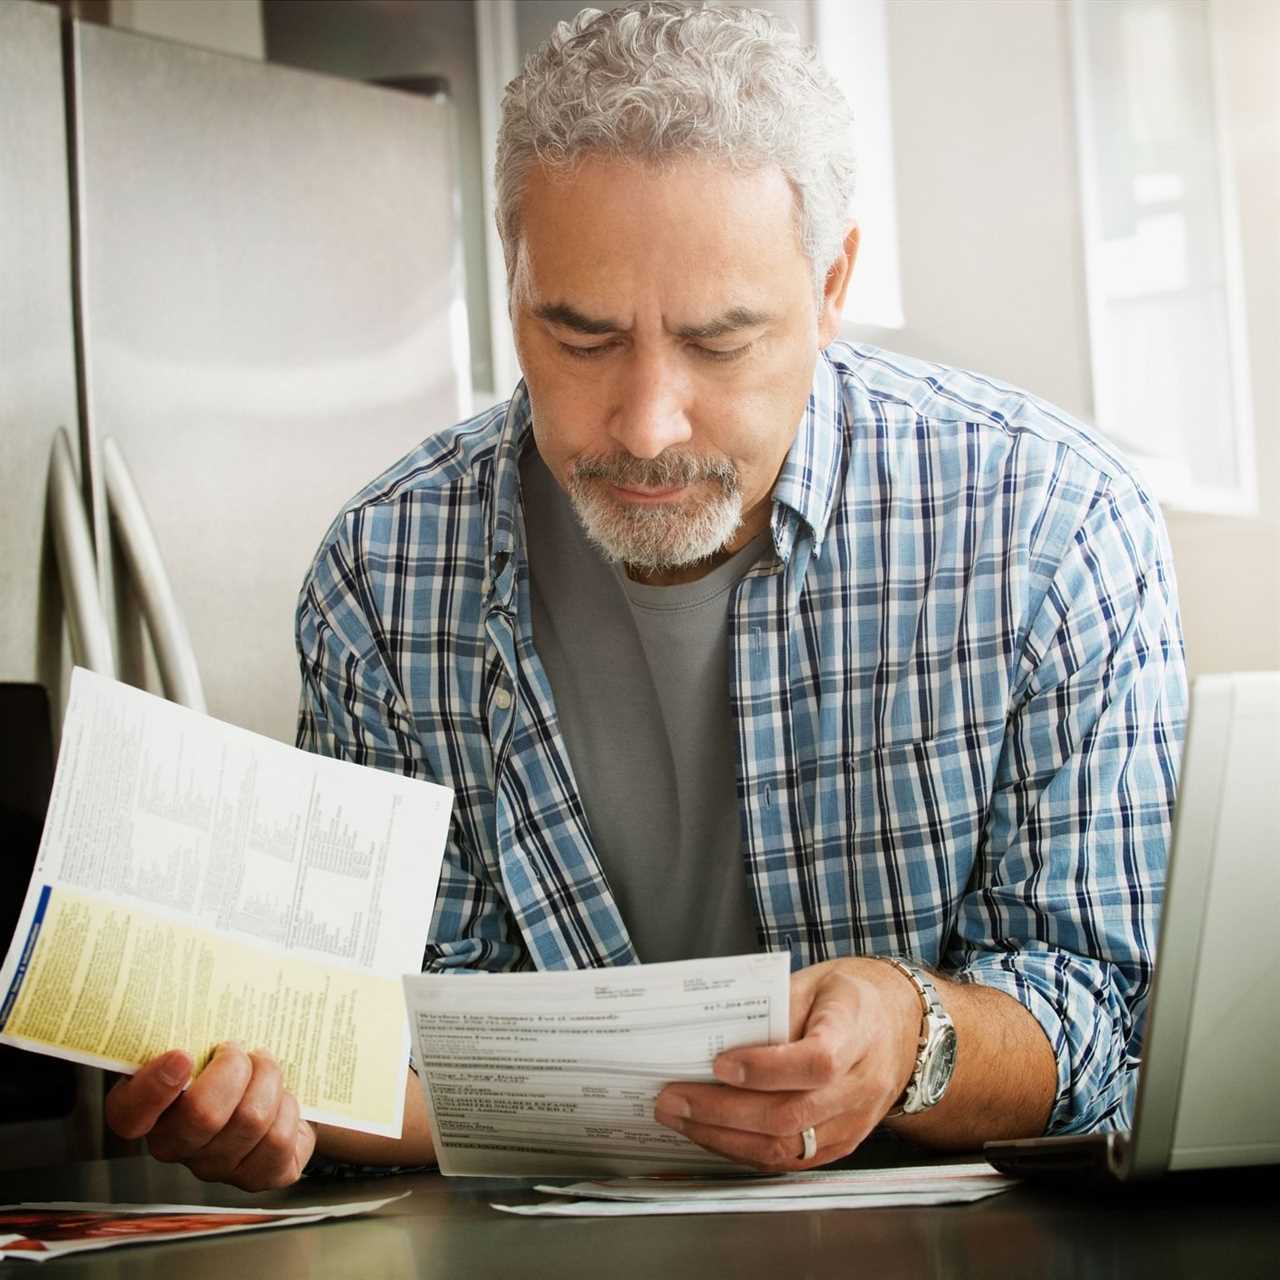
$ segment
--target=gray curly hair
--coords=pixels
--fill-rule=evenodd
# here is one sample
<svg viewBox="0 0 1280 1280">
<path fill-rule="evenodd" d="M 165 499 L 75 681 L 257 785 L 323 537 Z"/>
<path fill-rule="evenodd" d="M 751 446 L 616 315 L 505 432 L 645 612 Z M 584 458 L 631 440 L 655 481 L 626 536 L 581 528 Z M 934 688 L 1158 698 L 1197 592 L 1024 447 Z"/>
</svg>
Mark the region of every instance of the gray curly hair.
<svg viewBox="0 0 1280 1280">
<path fill-rule="evenodd" d="M 848 230 L 854 173 L 850 110 L 840 90 L 796 33 L 762 10 L 693 7 L 647 0 L 605 12 L 588 8 L 557 26 L 550 39 L 527 58 L 521 74 L 506 87 L 496 151 L 497 222 L 511 288 L 518 255 L 520 205 L 526 178 L 534 165 L 568 171 L 588 153 L 655 160 L 688 155 L 711 156 L 743 170 L 777 164 L 795 193 L 797 231 L 819 292 Z"/>
</svg>

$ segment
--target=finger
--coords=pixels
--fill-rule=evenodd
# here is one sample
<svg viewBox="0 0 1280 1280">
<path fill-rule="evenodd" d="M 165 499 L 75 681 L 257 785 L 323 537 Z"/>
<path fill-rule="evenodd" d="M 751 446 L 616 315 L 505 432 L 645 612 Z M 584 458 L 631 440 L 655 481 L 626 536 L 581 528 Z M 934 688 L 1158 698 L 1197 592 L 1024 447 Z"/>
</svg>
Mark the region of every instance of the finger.
<svg viewBox="0 0 1280 1280">
<path fill-rule="evenodd" d="M 189 1163 L 192 1171 L 202 1178 L 225 1180 L 271 1131 L 286 1095 L 279 1067 L 267 1051 L 260 1049 L 248 1055 L 252 1068 L 252 1074 L 241 1096 L 223 1125 Z"/>
<path fill-rule="evenodd" d="M 752 1091 L 716 1085 L 684 1084 L 666 1087 L 655 1102 L 655 1117 L 664 1124 L 670 1119 L 688 1119 L 700 1124 L 781 1137 L 794 1135 L 809 1127 L 821 1125 L 850 1109 L 848 1090 L 842 1087 L 784 1092 Z"/>
<path fill-rule="evenodd" d="M 815 997 L 801 1038 L 787 1045 L 759 1046 L 729 1050 L 716 1057 L 713 1069 L 718 1080 L 735 1087 L 770 1091 L 815 1089 L 830 1085 L 845 1075 L 865 1051 L 865 1036 L 858 1025 L 856 994 L 848 989 L 854 986 L 837 974 Z"/>
<path fill-rule="evenodd" d="M 144 1065 L 134 1075 L 120 1079 L 108 1093 L 105 1102 L 105 1117 L 112 1130 L 123 1139 L 135 1139 L 147 1135 L 165 1111 L 181 1094 L 190 1077 L 193 1064 L 190 1055 L 179 1049 L 161 1055 Z"/>
<path fill-rule="evenodd" d="M 787 1135 L 766 1135 L 702 1124 L 690 1120 L 678 1121 L 672 1126 L 697 1145 L 737 1163 L 751 1166 L 763 1172 L 780 1173 L 812 1169 L 848 1155 L 862 1142 L 873 1127 L 843 1116 L 814 1129 L 818 1149 L 809 1160 L 803 1159 L 804 1138 L 798 1133 Z"/>
<path fill-rule="evenodd" d="M 163 1161 L 186 1161 L 202 1150 L 225 1125 L 243 1096 L 253 1074 L 253 1064 L 242 1048 L 232 1041 L 219 1046 L 212 1058 L 184 1095 L 159 1118 L 148 1139 L 148 1145 L 154 1157 Z"/>
<path fill-rule="evenodd" d="M 256 1191 L 274 1189 L 290 1185 L 300 1177 L 313 1148 L 315 1139 L 311 1126 L 301 1119 L 297 1100 L 292 1094 L 283 1093 L 272 1125 L 255 1146 L 226 1178 L 243 1189 Z"/>
</svg>

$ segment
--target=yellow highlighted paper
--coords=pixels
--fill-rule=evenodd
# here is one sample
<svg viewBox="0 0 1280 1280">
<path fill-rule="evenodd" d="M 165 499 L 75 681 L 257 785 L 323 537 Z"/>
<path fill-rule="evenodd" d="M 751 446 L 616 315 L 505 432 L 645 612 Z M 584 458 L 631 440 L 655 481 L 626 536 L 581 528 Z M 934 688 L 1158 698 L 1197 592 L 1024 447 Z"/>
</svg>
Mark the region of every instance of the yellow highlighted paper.
<svg viewBox="0 0 1280 1280">
<path fill-rule="evenodd" d="M 280 1063 L 287 1088 L 296 1095 L 306 1118 L 399 1135 L 406 1056 L 386 1050 L 406 1040 L 405 1010 L 399 981 L 260 947 L 111 900 L 59 887 L 51 889 L 21 987 L 4 1030 L 13 1040 L 128 1072 L 171 1048 L 191 1052 L 199 1072 L 220 1042 L 237 1039 L 247 1050 L 265 1046 Z"/>
<path fill-rule="evenodd" d="M 399 978 L 421 967 L 448 832 L 452 793 L 436 784 L 301 751 L 77 667 L 73 672 L 49 807 L 35 864 L 10 945 L 0 962 L 0 1042 L 98 1067 L 129 1072 L 166 1050 L 185 1048 L 202 1068 L 218 1043 L 230 1039 L 270 1050 L 283 1065 L 286 1083 L 309 1119 L 394 1138 L 400 1137 L 410 1044 Z"/>
</svg>

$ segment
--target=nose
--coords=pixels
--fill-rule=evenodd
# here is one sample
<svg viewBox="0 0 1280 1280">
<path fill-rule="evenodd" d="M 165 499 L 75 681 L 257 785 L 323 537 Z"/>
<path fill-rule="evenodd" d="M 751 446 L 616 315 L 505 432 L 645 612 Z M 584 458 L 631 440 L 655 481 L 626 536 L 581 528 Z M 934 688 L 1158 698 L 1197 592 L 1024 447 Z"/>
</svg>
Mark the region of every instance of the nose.
<svg viewBox="0 0 1280 1280">
<path fill-rule="evenodd" d="M 689 384 L 673 356 L 661 352 L 632 350 L 615 390 L 615 400 L 609 424 L 611 438 L 634 457 L 648 459 L 656 457 L 669 447 L 687 442 L 692 434 L 688 414 Z"/>
</svg>

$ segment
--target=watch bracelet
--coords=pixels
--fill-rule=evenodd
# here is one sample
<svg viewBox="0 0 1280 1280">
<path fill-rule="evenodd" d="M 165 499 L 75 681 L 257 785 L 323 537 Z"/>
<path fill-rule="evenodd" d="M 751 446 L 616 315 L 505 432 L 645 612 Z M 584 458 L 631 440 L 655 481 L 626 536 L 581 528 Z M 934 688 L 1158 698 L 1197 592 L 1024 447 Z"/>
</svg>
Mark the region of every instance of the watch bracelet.
<svg viewBox="0 0 1280 1280">
<path fill-rule="evenodd" d="M 909 960 L 894 956 L 878 955 L 871 958 L 880 960 L 892 966 L 905 976 L 913 984 L 921 1003 L 921 1018 L 915 1062 L 912 1072 L 902 1093 L 882 1119 L 891 1119 L 907 1114 L 905 1108 L 914 1087 L 918 1090 L 924 1066 L 923 1056 L 929 1040 L 927 1029 L 929 1017 L 936 1003 L 941 1010 L 941 1003 L 931 998 L 915 965 Z"/>
</svg>

